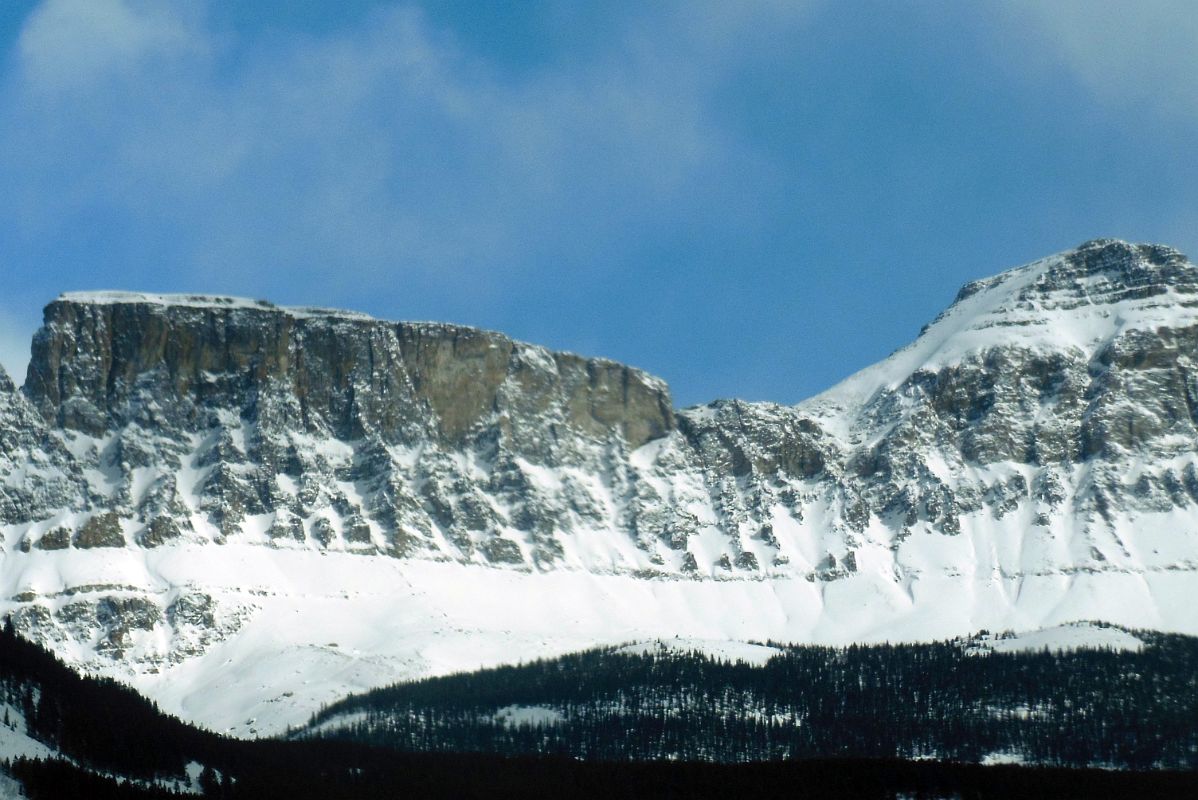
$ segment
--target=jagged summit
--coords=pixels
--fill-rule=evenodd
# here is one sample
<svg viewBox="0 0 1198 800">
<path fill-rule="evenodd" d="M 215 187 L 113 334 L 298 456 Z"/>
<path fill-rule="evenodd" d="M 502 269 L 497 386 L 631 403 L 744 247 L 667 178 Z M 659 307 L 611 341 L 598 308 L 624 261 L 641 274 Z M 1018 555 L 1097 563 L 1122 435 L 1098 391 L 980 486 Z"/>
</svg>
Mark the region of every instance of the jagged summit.
<svg viewBox="0 0 1198 800">
<path fill-rule="evenodd" d="M 1096 239 L 1071 250 L 964 285 L 951 306 L 923 331 L 928 334 L 940 321 L 950 317 L 973 328 L 1033 326 L 1050 327 L 1058 347 L 1110 334 L 1113 327 L 1081 323 L 1082 331 L 1068 329 L 1079 327 L 1078 320 L 1113 319 L 1112 325 L 1147 325 L 1156 320 L 1173 321 L 1193 307 L 1198 296 L 1198 268 L 1178 250 L 1158 244 L 1134 244 L 1112 239 Z M 1164 310 L 1153 317 L 1150 310 Z"/>
<path fill-rule="evenodd" d="M 1003 348 L 1041 353 L 1074 352 L 1078 358 L 1091 358 L 1129 332 L 1198 325 L 1198 268 L 1176 249 L 1157 244 L 1134 244 L 1112 239 L 1097 239 L 1070 250 L 964 285 L 951 305 L 921 331 L 920 337 L 885 360 L 867 368 L 799 406 L 815 416 L 829 418 L 850 407 L 860 406 L 882 391 L 896 389 L 918 371 L 932 372 Z"/>
<path fill-rule="evenodd" d="M 1006 271 L 995 276 L 970 282 L 963 286 L 954 302 L 959 302 L 980 291 L 988 290 L 1020 277 L 1032 277 L 1031 282 L 1021 285 L 1017 300 L 1032 303 L 1038 298 L 1048 299 L 1061 292 L 1071 295 L 1076 303 L 1108 303 L 1136 296 L 1144 297 L 1162 293 L 1171 289 L 1188 294 L 1198 291 L 1198 270 L 1183 253 L 1169 246 L 1158 244 L 1135 244 L 1115 239 L 1096 239 L 1081 244 L 1077 248 Z"/>
</svg>

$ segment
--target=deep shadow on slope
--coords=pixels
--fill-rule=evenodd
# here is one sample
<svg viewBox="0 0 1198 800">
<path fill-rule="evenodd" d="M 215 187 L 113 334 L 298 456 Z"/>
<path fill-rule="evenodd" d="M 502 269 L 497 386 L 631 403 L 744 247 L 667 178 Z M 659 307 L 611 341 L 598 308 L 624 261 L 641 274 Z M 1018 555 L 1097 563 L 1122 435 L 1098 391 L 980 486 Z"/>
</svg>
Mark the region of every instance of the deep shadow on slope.
<svg viewBox="0 0 1198 800">
<path fill-rule="evenodd" d="M 207 797 L 354 800 L 402 797 L 433 798 L 710 798 L 763 797 L 866 799 L 897 798 L 1087 798 L 1193 798 L 1198 790 L 1198 777 L 1191 773 L 1111 773 L 1099 771 L 853 759 L 738 765 L 666 763 L 640 764 L 583 763 L 553 758 L 501 758 L 471 755 L 406 757 L 377 752 L 264 748 L 252 749 L 259 762 L 230 781 L 216 783 Z M 156 799 L 181 796 L 173 793 L 117 784 L 61 762 L 19 762 L 14 769 L 32 800 L 55 800 L 66 797 Z"/>
</svg>

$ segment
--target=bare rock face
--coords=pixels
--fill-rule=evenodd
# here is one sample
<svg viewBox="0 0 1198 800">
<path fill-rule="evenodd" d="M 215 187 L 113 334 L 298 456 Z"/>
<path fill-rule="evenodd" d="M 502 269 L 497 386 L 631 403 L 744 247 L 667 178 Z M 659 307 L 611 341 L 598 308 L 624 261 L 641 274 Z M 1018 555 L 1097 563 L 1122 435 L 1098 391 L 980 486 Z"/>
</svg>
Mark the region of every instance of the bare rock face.
<svg viewBox="0 0 1198 800">
<path fill-rule="evenodd" d="M 63 296 L 46 307 L 45 323 L 36 336 L 23 398 L 13 392 L 13 401 L 72 456 L 71 468 L 106 477 L 90 487 L 76 507 L 100 512 L 82 524 L 74 546 L 123 546 L 114 533 L 126 519 L 136 545 L 153 548 L 172 542 L 263 538 L 274 547 L 295 546 L 463 559 L 495 564 L 551 566 L 566 554 L 557 536 L 616 515 L 585 484 L 559 472 L 627 473 L 629 452 L 673 434 L 677 425 L 666 385 L 643 372 L 614 362 L 549 351 L 493 333 L 451 325 L 391 323 L 348 312 L 278 308 L 267 303 L 218 298 L 101 293 Z"/>
<path fill-rule="evenodd" d="M 0 368 L 0 524 L 24 522 L 48 516 L 55 510 L 63 508 L 78 509 L 86 507 L 93 499 L 77 463 L 4 372 Z"/>
<path fill-rule="evenodd" d="M 621 438 L 631 449 L 667 434 L 674 428 L 672 407 L 665 384 L 637 370 L 608 361 L 552 353 L 493 333 L 449 325 L 390 323 L 348 313 L 307 309 L 293 310 L 220 298 L 155 298 L 133 295 L 64 296 L 46 307 L 45 323 L 35 340 L 25 392 L 49 424 L 94 435 L 127 425 L 184 431 L 206 427 L 216 411 L 231 411 L 259 425 L 352 440 L 370 436 L 389 444 L 417 444 L 431 439 L 453 448 L 496 437 L 518 454 L 548 461 L 556 456 L 550 444 L 525 436 L 521 426 L 534 417 L 558 437 Z"/>
<path fill-rule="evenodd" d="M 104 547 L 123 547 L 127 544 L 121 528 L 120 517 L 114 512 L 107 512 L 93 516 L 80 526 L 74 538 L 73 544 L 75 548 L 86 549 Z"/>
<path fill-rule="evenodd" d="M 35 544 L 35 546 L 42 550 L 60 550 L 65 549 L 70 546 L 72 536 L 70 530 L 64 527 L 56 527 L 45 532 Z"/>
</svg>

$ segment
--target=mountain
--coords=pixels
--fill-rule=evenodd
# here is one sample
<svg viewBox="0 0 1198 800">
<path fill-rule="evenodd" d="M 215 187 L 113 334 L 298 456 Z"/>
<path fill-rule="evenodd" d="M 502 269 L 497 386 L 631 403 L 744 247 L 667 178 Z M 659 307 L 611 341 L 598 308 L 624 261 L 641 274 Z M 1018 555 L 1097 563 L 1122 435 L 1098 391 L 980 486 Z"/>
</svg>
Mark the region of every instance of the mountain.
<svg viewBox="0 0 1198 800">
<path fill-rule="evenodd" d="M 1167 631 L 1198 632 L 1188 601 L 1198 589 L 1198 268 L 1174 249 L 1102 239 L 967 286 L 910 346 L 797 407 L 726 400 L 676 412 L 664 382 L 633 368 L 516 342 L 500 334 L 445 324 L 385 322 L 359 314 L 226 298 L 112 293 L 65 294 L 47 306 L 23 387 L 0 381 L 0 606 L 21 632 L 80 668 L 127 681 L 182 718 L 236 734 L 277 733 L 347 693 L 393 682 L 634 640 L 680 636 L 729 641 L 927 641 L 993 629 L 1031 630 L 1085 619 Z"/>
</svg>

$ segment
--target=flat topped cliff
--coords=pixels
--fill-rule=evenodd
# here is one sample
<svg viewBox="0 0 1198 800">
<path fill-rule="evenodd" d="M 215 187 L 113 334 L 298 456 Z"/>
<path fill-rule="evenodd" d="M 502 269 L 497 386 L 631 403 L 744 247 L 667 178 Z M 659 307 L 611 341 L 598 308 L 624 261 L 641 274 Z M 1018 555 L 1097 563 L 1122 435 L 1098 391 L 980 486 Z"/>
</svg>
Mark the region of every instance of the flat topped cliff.
<svg viewBox="0 0 1198 800">
<path fill-rule="evenodd" d="M 603 359 L 589 359 L 514 341 L 501 334 L 456 325 L 380 321 L 363 314 L 320 309 L 277 307 L 265 302 L 221 297 L 102 292 L 65 294 L 46 307 L 43 326 L 36 335 L 24 392 L 49 424 L 95 434 L 135 420 L 154 404 L 154 424 L 194 429 L 209 410 L 218 406 L 252 418 L 267 404 L 284 405 L 304 429 L 345 439 L 376 436 L 387 442 L 411 442 L 430 435 L 452 445 L 507 429 L 513 419 L 541 418 L 550 431 L 599 439 L 618 436 L 634 449 L 674 428 L 672 404 L 665 383 L 638 370 Z"/>
</svg>

